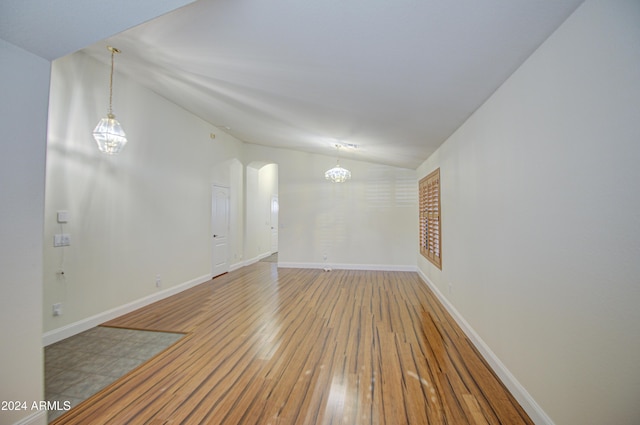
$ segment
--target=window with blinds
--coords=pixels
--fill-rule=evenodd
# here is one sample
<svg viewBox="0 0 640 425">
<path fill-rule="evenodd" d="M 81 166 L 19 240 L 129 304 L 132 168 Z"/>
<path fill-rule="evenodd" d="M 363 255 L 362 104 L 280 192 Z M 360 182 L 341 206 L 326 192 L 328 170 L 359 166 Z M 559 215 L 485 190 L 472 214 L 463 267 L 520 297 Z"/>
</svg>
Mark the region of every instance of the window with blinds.
<svg viewBox="0 0 640 425">
<path fill-rule="evenodd" d="M 419 202 L 420 242 L 420 253 L 440 269 L 442 269 L 441 236 L 441 220 L 440 197 L 440 171 L 439 168 L 420 180 L 419 185 Z"/>
</svg>

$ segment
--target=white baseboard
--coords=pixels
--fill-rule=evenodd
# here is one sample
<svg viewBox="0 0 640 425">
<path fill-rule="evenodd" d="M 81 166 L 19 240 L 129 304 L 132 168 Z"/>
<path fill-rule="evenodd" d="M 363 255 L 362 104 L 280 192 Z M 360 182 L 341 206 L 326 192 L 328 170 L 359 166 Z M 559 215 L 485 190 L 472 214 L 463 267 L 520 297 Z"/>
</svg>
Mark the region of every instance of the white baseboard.
<svg viewBox="0 0 640 425">
<path fill-rule="evenodd" d="M 239 269 L 245 266 L 244 262 L 237 262 L 239 263 L 231 264 L 229 267 L 229 272 L 231 272 Z"/>
<path fill-rule="evenodd" d="M 308 263 L 284 262 L 278 262 L 278 268 L 304 268 L 313 269 L 346 270 L 361 270 L 384 271 L 400 271 L 417 272 L 417 266 L 407 265 L 395 265 L 361 264 L 344 264 Z"/>
<path fill-rule="evenodd" d="M 92 328 L 127 313 L 178 293 L 197 285 L 205 282 L 211 279 L 211 275 L 205 275 L 152 294 L 137 300 L 81 320 L 47 332 L 43 334 L 43 346 L 47 346 L 54 343 Z"/>
<path fill-rule="evenodd" d="M 270 252 L 266 252 L 266 253 L 259 254 L 259 255 L 250 259 L 245 260 L 242 264 L 242 266 L 247 266 L 255 263 L 260 261 L 261 260 L 270 256 L 271 254 Z"/>
<path fill-rule="evenodd" d="M 418 274 L 434 293 L 463 331 L 475 346 L 504 384 L 526 412 L 536 425 L 553 425 L 555 424 L 534 399 L 519 382 L 463 317 L 449 301 L 439 290 L 433 282 L 418 268 Z"/>
<path fill-rule="evenodd" d="M 13 425 L 47 425 L 47 410 L 40 410 L 24 418 L 19 421 L 14 423 Z"/>
</svg>

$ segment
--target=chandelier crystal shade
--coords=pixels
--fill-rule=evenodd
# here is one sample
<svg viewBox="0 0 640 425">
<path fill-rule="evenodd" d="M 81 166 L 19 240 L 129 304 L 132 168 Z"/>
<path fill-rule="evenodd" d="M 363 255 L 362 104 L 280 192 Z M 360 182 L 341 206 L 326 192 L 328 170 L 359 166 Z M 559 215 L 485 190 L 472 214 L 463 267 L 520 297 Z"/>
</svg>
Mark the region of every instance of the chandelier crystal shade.
<svg viewBox="0 0 640 425">
<path fill-rule="evenodd" d="M 107 47 L 111 52 L 111 68 L 109 84 L 109 108 L 107 116 L 101 119 L 93 131 L 93 136 L 101 152 L 112 155 L 120 153 L 127 142 L 126 135 L 120 124 L 116 119 L 112 111 L 112 94 L 114 66 L 114 57 L 115 53 L 120 53 L 119 49 L 109 46 Z"/>
<path fill-rule="evenodd" d="M 325 172 L 325 179 L 329 180 L 334 183 L 342 183 L 351 178 L 351 172 L 348 170 L 342 167 L 337 163 L 335 167 L 330 169 Z"/>
</svg>

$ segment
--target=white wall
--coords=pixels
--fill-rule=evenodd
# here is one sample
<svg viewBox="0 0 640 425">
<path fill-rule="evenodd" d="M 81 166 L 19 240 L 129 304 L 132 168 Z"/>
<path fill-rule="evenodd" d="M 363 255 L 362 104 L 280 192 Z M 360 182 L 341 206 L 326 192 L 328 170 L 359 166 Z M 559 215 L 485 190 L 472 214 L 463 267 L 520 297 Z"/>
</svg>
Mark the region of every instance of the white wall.
<svg viewBox="0 0 640 425">
<path fill-rule="evenodd" d="M 129 142 L 122 153 L 116 156 L 108 156 L 99 152 L 91 135 L 94 126 L 107 111 L 108 99 L 108 67 L 80 52 L 54 61 L 52 71 L 46 181 L 44 269 L 44 303 L 45 331 L 54 331 L 179 285 L 207 280 L 211 272 L 211 191 L 214 183 L 230 186 L 236 198 L 242 198 L 242 175 L 238 176 L 237 158 L 241 156 L 242 143 L 116 72 L 114 79 L 114 112 L 127 133 Z M 52 241 L 55 233 L 70 233 L 72 242 L 70 247 L 54 248 Z M 236 199 L 232 204 L 232 222 L 242 226 L 240 206 Z M 69 210 L 70 222 L 61 226 L 56 220 L 56 211 Z M 63 303 L 63 316 L 54 317 L 51 311 L 54 303 Z M 233 253 L 243 251 L 235 238 L 230 247 Z M 162 288 L 156 288 L 156 275 L 161 276 Z M 242 229 L 236 229 L 233 234 L 242 234 Z M 56 273 L 64 268 L 64 277 Z"/>
<path fill-rule="evenodd" d="M 209 278 L 211 271 L 211 192 L 213 184 L 230 187 L 231 203 L 229 258 L 231 270 L 271 254 L 270 199 L 284 187 L 284 196 L 279 197 L 282 212 L 286 212 L 280 231 L 280 260 L 292 265 L 324 266 L 323 255 L 327 254 L 329 265 L 410 269 L 416 267 L 413 255 L 416 244 L 416 171 L 352 161 L 343 162 L 352 169 L 355 179 L 342 186 L 324 181 L 323 172 L 335 162 L 335 158 L 250 145 L 238 141 L 117 72 L 114 79 L 113 109 L 130 139 L 122 154 L 112 157 L 99 153 L 90 133 L 107 110 L 109 68 L 80 52 L 55 61 L 52 69 L 47 158 L 44 233 L 44 342 L 50 343 L 90 327 L 144 304 Z M 71 234 L 70 247 L 52 247 L 55 233 Z M 57 220 L 57 211 L 69 211 L 69 222 L 61 225 Z M 62 316 L 52 314 L 53 303 L 63 304 Z M 161 276 L 162 288 L 156 288 L 156 275 Z"/>
<path fill-rule="evenodd" d="M 32 423 L 46 424 L 46 412 L 31 411 L 32 402 L 43 400 L 43 355 L 41 343 L 42 325 L 42 243 L 44 200 L 44 179 L 47 105 L 50 63 L 0 39 L 0 94 L 0 126 L 2 130 L 0 138 L 3 153 L 0 157 L 0 267 L 2 271 L 0 307 L 0 401 L 24 401 L 28 403 L 28 410 L 16 411 L 0 411 L 0 424 L 11 424 L 25 419 Z"/>
<path fill-rule="evenodd" d="M 245 203 L 246 207 L 245 216 L 246 223 L 245 246 L 245 261 L 253 262 L 259 260 L 262 254 L 266 254 L 260 245 L 259 231 L 260 223 L 259 180 L 259 167 L 248 166 L 246 169 L 246 198 Z"/>
<path fill-rule="evenodd" d="M 246 262 L 254 262 L 271 254 L 270 227 L 270 200 L 272 196 L 278 194 L 278 165 L 272 163 L 268 164 L 260 161 L 251 161 L 246 167 L 246 202 L 247 208 L 245 216 L 246 220 L 246 227 L 245 252 Z"/>
<path fill-rule="evenodd" d="M 443 268 L 441 273 L 419 255 L 418 268 L 444 293 L 455 308 L 556 424 L 634 424 L 640 417 L 638 398 L 640 386 L 640 285 L 640 166 L 640 3 L 636 1 L 586 1 L 486 103 L 417 170 L 420 178 L 439 166 L 441 170 L 442 198 Z"/>
<path fill-rule="evenodd" d="M 268 164 L 260 168 L 259 175 L 259 187 L 260 211 L 258 220 L 260 225 L 260 240 L 261 250 L 266 253 L 272 254 L 271 245 L 271 198 L 278 195 L 278 179 L 279 169 L 277 164 Z"/>
<path fill-rule="evenodd" d="M 342 159 L 340 164 L 352 172 L 353 178 L 344 184 L 334 184 L 324 180 L 324 172 L 335 165 L 336 157 L 251 145 L 246 145 L 245 158 L 278 163 L 279 225 L 279 264 L 283 266 L 348 268 L 415 269 L 415 250 L 418 245 L 417 234 L 417 193 L 416 172 L 412 170 L 358 161 Z"/>
</svg>

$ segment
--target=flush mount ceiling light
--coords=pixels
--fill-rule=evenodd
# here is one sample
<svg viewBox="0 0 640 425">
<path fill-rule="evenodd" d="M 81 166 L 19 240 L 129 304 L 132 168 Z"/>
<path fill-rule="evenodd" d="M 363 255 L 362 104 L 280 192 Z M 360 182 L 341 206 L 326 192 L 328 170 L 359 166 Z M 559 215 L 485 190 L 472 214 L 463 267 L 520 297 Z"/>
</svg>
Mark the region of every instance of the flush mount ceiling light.
<svg viewBox="0 0 640 425">
<path fill-rule="evenodd" d="M 351 172 L 344 168 L 339 165 L 339 158 L 335 167 L 330 169 L 325 172 L 325 179 L 326 179 L 334 183 L 342 183 L 347 180 L 351 179 Z M 339 152 L 340 146 L 339 144 L 335 144 L 336 148 Z"/>
<path fill-rule="evenodd" d="M 101 119 L 93 132 L 93 136 L 97 144 L 100 151 L 110 155 L 114 155 L 120 153 L 127 142 L 126 134 L 112 112 L 112 94 L 114 66 L 114 55 L 121 52 L 119 49 L 109 46 L 106 47 L 111 53 L 111 67 L 109 85 L 109 107 L 107 116 Z"/>
</svg>

